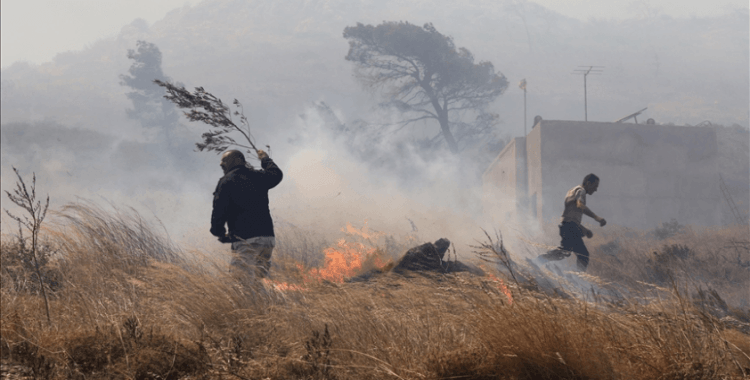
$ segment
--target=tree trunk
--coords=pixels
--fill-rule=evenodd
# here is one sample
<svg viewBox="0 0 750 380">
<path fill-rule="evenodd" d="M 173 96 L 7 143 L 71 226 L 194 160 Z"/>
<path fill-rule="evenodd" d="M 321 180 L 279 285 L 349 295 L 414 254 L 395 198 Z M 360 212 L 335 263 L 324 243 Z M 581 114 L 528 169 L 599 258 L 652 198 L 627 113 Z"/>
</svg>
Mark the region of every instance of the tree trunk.
<svg viewBox="0 0 750 380">
<path fill-rule="evenodd" d="M 436 97 L 432 88 L 423 84 L 422 87 L 430 98 L 433 106 L 437 114 L 442 134 L 443 135 L 450 150 L 453 154 L 457 154 L 458 152 L 457 142 L 450 131 L 448 113 L 446 108 L 441 107 L 438 98 Z"/>
<path fill-rule="evenodd" d="M 442 133 L 446 141 L 448 146 L 452 153 L 457 154 L 458 150 L 457 143 L 449 128 L 449 124 L 448 119 L 447 112 L 444 111 L 439 114 L 439 121 Z"/>
<path fill-rule="evenodd" d="M 40 286 L 44 301 L 47 319 L 49 324 L 51 325 L 51 318 L 49 308 L 48 299 L 44 285 L 44 283 L 41 272 L 39 262 L 37 255 L 37 237 L 39 233 L 39 229 L 38 224 L 41 223 L 34 220 L 34 227 L 32 230 L 32 253 L 36 272 Z M 32 205 L 34 203 L 30 202 Z"/>
</svg>

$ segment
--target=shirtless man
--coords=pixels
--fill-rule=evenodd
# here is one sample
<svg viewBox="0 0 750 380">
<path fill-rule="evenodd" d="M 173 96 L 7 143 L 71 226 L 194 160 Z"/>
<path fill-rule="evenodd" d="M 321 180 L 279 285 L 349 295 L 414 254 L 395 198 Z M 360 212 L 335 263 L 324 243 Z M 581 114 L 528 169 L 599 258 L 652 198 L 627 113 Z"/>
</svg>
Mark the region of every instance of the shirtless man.
<svg viewBox="0 0 750 380">
<path fill-rule="evenodd" d="M 582 185 L 578 185 L 567 192 L 565 199 L 565 207 L 562 217 L 562 221 L 559 227 L 561 239 L 561 243 L 559 248 L 540 256 L 541 260 L 559 260 L 570 255 L 570 252 L 576 253 L 578 269 L 582 271 L 586 270 L 589 260 L 589 253 L 583 241 L 582 237 L 592 238 L 593 232 L 581 225 L 582 215 L 587 215 L 595 220 L 602 226 L 606 226 L 606 220 L 598 216 L 586 206 L 586 194 L 591 195 L 598 190 L 599 182 L 599 178 L 594 174 L 590 174 L 584 177 Z"/>
</svg>

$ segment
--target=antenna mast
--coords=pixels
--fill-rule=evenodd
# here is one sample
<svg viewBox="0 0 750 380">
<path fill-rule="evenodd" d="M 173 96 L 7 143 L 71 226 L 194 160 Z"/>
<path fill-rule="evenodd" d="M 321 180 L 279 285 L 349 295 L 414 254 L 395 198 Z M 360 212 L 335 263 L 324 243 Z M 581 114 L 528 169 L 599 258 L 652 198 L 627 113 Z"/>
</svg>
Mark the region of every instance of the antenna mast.
<svg viewBox="0 0 750 380">
<path fill-rule="evenodd" d="M 527 83 L 525 78 L 524 77 L 519 84 L 519 88 L 523 89 L 524 93 L 524 138 L 526 135 L 526 127 L 527 123 L 526 118 L 526 99 Z"/>
<path fill-rule="evenodd" d="M 587 75 L 600 75 L 603 71 L 604 66 L 579 66 L 578 65 L 579 69 L 575 69 L 572 74 L 579 75 L 583 75 L 584 81 L 584 101 L 585 117 L 585 121 L 587 121 Z"/>
<path fill-rule="evenodd" d="M 727 203 L 736 223 L 739 225 L 745 225 L 744 219 L 741 215 L 739 210 L 735 203 L 723 178 L 720 173 L 719 175 L 720 181 L 719 186 L 723 196 Z"/>
</svg>

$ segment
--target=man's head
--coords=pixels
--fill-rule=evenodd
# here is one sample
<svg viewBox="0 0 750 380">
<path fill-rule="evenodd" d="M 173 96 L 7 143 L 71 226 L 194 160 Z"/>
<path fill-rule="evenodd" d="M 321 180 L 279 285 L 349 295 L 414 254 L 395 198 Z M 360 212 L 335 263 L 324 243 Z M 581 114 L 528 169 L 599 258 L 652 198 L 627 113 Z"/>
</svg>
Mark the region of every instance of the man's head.
<svg viewBox="0 0 750 380">
<path fill-rule="evenodd" d="M 592 173 L 585 176 L 582 185 L 586 191 L 586 193 L 590 195 L 597 191 L 599 184 L 599 177 Z"/>
<path fill-rule="evenodd" d="M 220 165 L 224 173 L 225 174 L 237 166 L 244 165 L 245 161 L 244 155 L 238 150 L 230 150 L 223 153 L 221 160 Z"/>
</svg>

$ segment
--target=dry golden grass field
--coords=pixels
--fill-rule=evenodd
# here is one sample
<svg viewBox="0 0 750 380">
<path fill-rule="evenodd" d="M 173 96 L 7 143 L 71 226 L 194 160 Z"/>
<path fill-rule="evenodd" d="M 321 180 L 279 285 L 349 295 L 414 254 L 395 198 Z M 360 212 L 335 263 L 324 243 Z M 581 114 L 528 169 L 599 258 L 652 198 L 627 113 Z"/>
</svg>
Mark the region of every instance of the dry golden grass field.
<svg viewBox="0 0 750 380">
<path fill-rule="evenodd" d="M 29 246 L 13 234 L 3 235 L 0 334 L 4 378 L 95 379 L 740 379 L 750 377 L 750 245 L 747 226 L 712 229 L 675 228 L 655 234 L 613 227 L 587 242 L 593 258 L 587 274 L 535 267 L 494 239 L 477 244 L 475 260 L 485 269 L 485 277 L 467 273 L 398 275 L 389 272 L 364 282 L 339 281 L 372 267 L 387 267 L 394 255 L 422 242 L 412 237 L 387 237 L 388 247 L 362 232 L 332 244 L 316 239 L 314 232 L 280 228 L 271 280 L 262 280 L 229 272 L 226 252 L 201 252 L 177 246 L 133 212 L 107 211 L 82 203 L 62 209 L 41 233 L 40 267 L 49 303 L 49 320 L 36 272 L 28 261 Z"/>
</svg>

